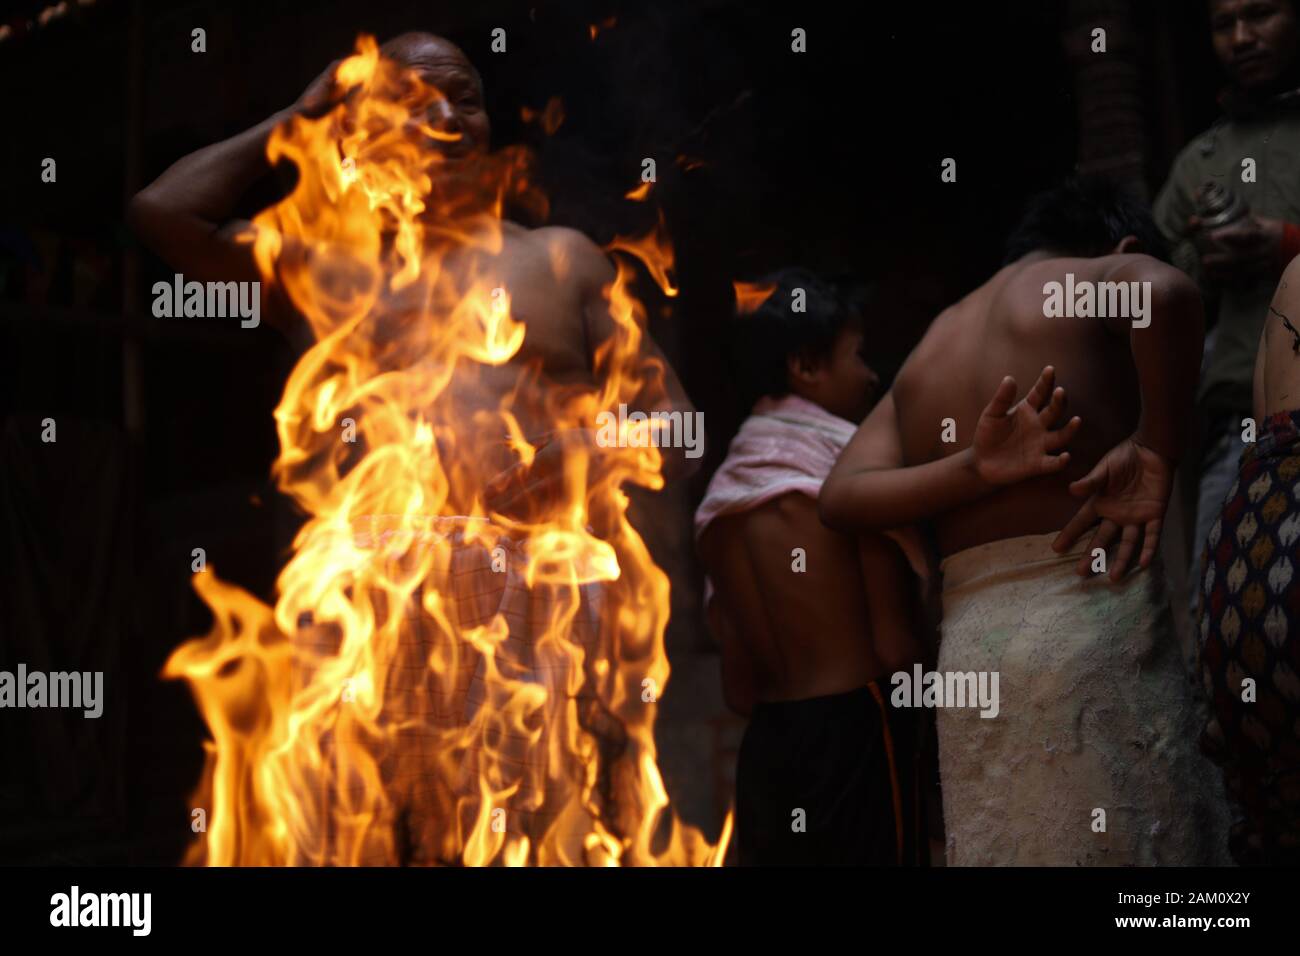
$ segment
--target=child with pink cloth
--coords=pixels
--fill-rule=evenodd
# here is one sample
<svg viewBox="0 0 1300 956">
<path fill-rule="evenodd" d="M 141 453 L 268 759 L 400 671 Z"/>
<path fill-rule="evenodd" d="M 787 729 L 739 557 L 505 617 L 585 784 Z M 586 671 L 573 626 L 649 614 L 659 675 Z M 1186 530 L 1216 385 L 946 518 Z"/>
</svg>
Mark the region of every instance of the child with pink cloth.
<svg viewBox="0 0 1300 956">
<path fill-rule="evenodd" d="M 859 539 L 833 532 L 819 521 L 816 502 L 824 479 L 871 405 L 880 381 L 862 356 L 862 315 L 833 287 L 805 270 L 787 269 L 765 280 L 774 290 L 753 314 L 737 317 L 735 374 L 754 403 L 696 513 L 694 530 L 709 579 L 706 597 L 710 625 L 722 647 L 724 694 L 730 707 L 750 719 L 738 757 L 736 811 L 738 851 L 741 865 L 820 863 L 902 865 L 923 862 L 926 847 L 917 781 L 923 727 L 919 712 L 892 707 L 886 699 L 888 675 L 921 660 L 923 642 L 918 639 L 916 589 L 902 551 L 882 534 Z"/>
</svg>

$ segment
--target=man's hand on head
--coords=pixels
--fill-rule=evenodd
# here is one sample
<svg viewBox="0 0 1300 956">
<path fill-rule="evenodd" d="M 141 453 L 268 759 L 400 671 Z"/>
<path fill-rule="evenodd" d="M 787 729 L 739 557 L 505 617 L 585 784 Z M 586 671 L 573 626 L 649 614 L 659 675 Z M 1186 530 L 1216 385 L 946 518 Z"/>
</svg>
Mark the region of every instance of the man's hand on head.
<svg viewBox="0 0 1300 956">
<path fill-rule="evenodd" d="M 336 79 L 336 72 L 343 60 L 340 58 L 333 61 L 313 80 L 290 108 L 290 112 L 314 119 L 324 115 L 345 99 L 351 91 L 339 86 Z"/>
<path fill-rule="evenodd" d="M 1120 539 L 1109 569 L 1109 578 L 1116 583 L 1122 579 L 1140 542 L 1141 548 L 1138 566 L 1144 569 L 1150 566 L 1158 547 L 1163 518 L 1172 492 L 1175 463 L 1130 436 L 1103 457 L 1088 475 L 1071 484 L 1070 494 L 1088 499 L 1054 541 L 1052 547 L 1057 553 L 1067 552 L 1090 528 L 1097 527 L 1076 568 L 1081 576 L 1090 576 L 1094 548 L 1108 550 L 1119 533 Z"/>
</svg>

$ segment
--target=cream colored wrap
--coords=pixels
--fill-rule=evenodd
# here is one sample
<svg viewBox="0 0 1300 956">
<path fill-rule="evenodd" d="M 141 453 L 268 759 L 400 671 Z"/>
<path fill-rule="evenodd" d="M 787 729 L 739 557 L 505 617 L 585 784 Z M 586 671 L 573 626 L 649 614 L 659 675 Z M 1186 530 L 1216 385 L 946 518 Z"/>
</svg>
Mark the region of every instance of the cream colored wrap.
<svg viewBox="0 0 1300 956">
<path fill-rule="evenodd" d="M 1117 585 L 1100 576 L 1084 580 L 1073 571 L 1087 539 L 1070 555 L 1055 555 L 1050 534 L 1005 539 L 959 552 L 943 561 L 943 622 L 938 671 L 998 671 L 1001 709 L 996 717 L 981 718 L 979 708 L 939 708 L 937 716 L 948 865 L 1225 865 L 1227 812 L 1218 773 L 1200 754 L 1196 742 L 1203 720 L 1193 686 L 1181 662 L 1159 563 Z"/>
</svg>

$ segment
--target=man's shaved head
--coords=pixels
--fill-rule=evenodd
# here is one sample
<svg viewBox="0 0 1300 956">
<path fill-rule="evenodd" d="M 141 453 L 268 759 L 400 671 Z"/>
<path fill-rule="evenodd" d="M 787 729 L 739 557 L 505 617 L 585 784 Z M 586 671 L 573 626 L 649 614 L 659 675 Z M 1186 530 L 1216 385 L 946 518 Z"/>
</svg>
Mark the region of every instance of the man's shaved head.
<svg viewBox="0 0 1300 956">
<path fill-rule="evenodd" d="M 458 134 L 460 139 L 453 143 L 430 140 L 428 145 L 451 158 L 486 152 L 489 146 L 490 126 L 484 100 L 484 91 L 480 75 L 463 51 L 449 40 L 430 33 L 415 31 L 401 34 L 386 41 L 380 48 L 381 55 L 402 65 L 416 73 L 423 82 L 436 89 L 443 96 L 428 106 L 430 124 L 441 132 Z"/>
<path fill-rule="evenodd" d="M 485 96 L 481 76 L 467 56 L 460 48 L 447 39 L 428 32 L 409 31 L 391 38 L 380 46 L 381 55 L 416 69 L 427 66 L 446 64 L 462 66 L 473 78 L 477 86 L 480 97 Z"/>
</svg>

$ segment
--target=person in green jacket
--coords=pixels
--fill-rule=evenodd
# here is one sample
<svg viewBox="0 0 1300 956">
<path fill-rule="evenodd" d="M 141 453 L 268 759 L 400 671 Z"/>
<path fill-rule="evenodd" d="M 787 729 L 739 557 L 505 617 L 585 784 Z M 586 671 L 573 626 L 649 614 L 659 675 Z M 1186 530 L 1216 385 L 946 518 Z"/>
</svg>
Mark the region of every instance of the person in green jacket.
<svg viewBox="0 0 1300 956">
<path fill-rule="evenodd" d="M 1300 64 L 1296 51 L 1300 30 L 1299 0 L 1209 0 L 1213 48 L 1230 81 L 1219 98 L 1223 116 L 1181 151 L 1153 207 L 1157 224 L 1173 247 L 1173 262 L 1199 281 L 1206 300 L 1207 323 L 1214 326 L 1207 336 L 1198 401 L 1209 427 L 1199 465 L 1196 521 L 1188 601 L 1194 613 L 1202 582 L 1201 558 L 1207 535 L 1235 478 L 1244 440 L 1254 440 L 1243 420 L 1251 417 L 1253 368 L 1259 339 L 1273 291 L 1284 268 L 1300 250 Z M 1222 199 L 1247 210 L 1227 225 L 1217 225 L 1197 202 L 1208 184 L 1217 184 Z"/>
</svg>

